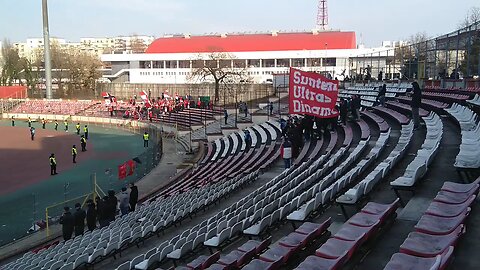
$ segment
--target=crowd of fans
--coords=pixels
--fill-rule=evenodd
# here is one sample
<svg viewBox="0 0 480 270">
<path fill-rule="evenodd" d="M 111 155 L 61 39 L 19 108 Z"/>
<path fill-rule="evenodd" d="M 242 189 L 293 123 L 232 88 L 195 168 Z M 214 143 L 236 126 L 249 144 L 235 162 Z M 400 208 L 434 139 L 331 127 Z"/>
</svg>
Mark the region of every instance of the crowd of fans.
<svg viewBox="0 0 480 270">
<path fill-rule="evenodd" d="M 138 101 L 136 95 L 129 100 L 127 109 L 121 112 L 123 118 L 127 118 L 145 120 L 151 120 L 158 117 L 163 114 L 168 114 L 178 112 L 186 109 L 195 108 L 208 109 L 213 110 L 213 103 L 210 101 L 207 102 L 203 101 L 199 98 L 195 100 L 189 95 L 184 96 L 186 97 L 176 95 L 175 97 L 171 97 L 163 93 L 161 97 L 151 99 L 147 101 Z M 109 107 L 110 115 L 113 116 L 119 113 L 112 107 Z"/>
</svg>

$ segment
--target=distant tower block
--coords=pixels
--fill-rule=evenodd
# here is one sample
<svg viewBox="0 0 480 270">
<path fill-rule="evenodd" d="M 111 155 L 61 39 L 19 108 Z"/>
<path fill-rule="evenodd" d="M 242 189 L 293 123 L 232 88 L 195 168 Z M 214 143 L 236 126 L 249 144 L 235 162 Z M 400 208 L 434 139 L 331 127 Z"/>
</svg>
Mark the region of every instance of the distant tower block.
<svg viewBox="0 0 480 270">
<path fill-rule="evenodd" d="M 316 24 L 318 29 L 326 30 L 328 26 L 328 17 L 327 0 L 319 0 L 318 7 L 317 20 Z"/>
</svg>

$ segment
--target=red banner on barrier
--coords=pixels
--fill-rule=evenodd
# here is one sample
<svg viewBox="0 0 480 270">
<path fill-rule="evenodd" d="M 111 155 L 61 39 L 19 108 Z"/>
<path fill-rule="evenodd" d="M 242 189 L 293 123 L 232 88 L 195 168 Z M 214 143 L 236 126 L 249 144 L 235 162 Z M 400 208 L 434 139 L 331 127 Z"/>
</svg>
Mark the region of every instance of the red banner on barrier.
<svg viewBox="0 0 480 270">
<path fill-rule="evenodd" d="M 311 72 L 305 72 L 294 68 L 290 68 L 289 91 L 289 114 L 302 114 L 314 116 L 320 118 L 330 118 L 337 117 L 339 113 L 335 108 L 338 97 L 338 93 L 339 85 L 337 80 L 331 80 L 319 74 Z"/>
<path fill-rule="evenodd" d="M 123 164 L 118 166 L 118 179 L 121 180 L 125 179 L 127 175 L 127 163 L 125 163 Z"/>
</svg>

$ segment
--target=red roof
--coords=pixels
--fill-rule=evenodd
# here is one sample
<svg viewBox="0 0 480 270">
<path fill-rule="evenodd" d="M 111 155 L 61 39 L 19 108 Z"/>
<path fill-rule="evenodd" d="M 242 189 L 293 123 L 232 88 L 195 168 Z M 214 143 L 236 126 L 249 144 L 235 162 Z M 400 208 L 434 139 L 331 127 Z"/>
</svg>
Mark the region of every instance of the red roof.
<svg viewBox="0 0 480 270">
<path fill-rule="evenodd" d="M 321 32 L 317 34 L 309 33 L 280 33 L 276 36 L 269 34 L 259 34 L 227 35 L 226 37 L 216 36 L 192 36 L 188 38 L 182 37 L 170 37 L 157 39 L 147 48 L 146 53 L 196 53 L 217 51 L 218 52 L 244 52 L 267 51 L 315 50 L 334 49 L 356 49 L 356 37 L 355 32 Z"/>
</svg>

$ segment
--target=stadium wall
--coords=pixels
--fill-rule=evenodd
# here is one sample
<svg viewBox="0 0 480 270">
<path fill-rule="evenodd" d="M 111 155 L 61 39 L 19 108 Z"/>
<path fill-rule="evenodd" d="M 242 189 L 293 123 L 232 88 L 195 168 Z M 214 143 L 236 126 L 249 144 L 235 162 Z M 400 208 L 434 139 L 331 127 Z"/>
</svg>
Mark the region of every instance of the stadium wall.
<svg viewBox="0 0 480 270">
<path fill-rule="evenodd" d="M 19 99 L 27 98 L 27 87 L 25 86 L 0 86 L 0 99 L 6 99 L 10 98 Z"/>
<path fill-rule="evenodd" d="M 145 84 L 123 83 L 102 83 L 97 85 L 97 92 L 107 92 L 113 95 L 119 99 L 130 99 L 134 94 L 138 96 L 140 91 L 144 90 L 148 93 L 149 89 L 151 92 L 151 97 L 154 98 L 160 97 L 162 93 L 167 92 L 171 95 L 175 95 L 176 92 L 179 96 L 184 96 L 188 94 L 194 97 L 203 96 L 207 96 L 214 97 L 215 87 L 213 83 L 195 84 Z M 227 104 L 233 103 L 236 101 L 247 101 L 261 99 L 273 95 L 275 90 L 272 84 L 237 84 L 233 86 L 231 90 L 224 91 L 222 85 L 220 92 L 220 103 L 224 102 Z M 235 100 L 235 91 L 237 95 Z"/>
</svg>

